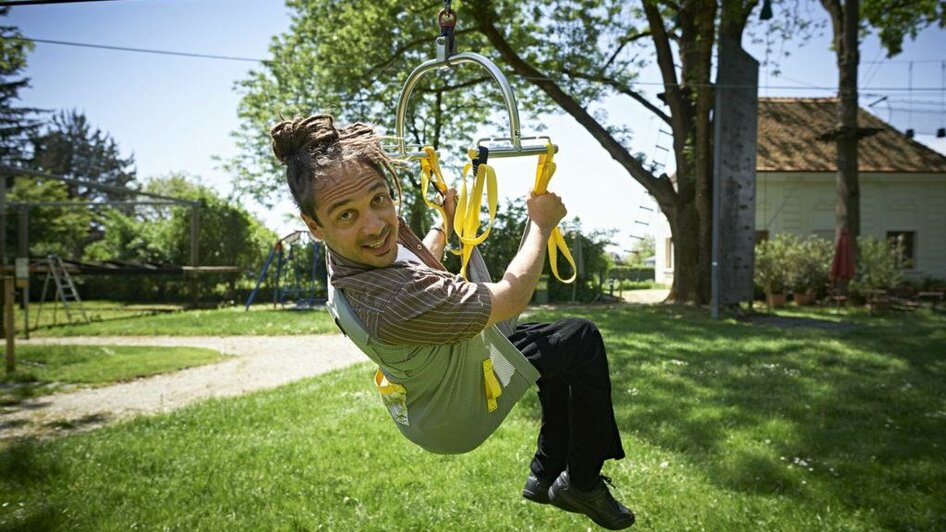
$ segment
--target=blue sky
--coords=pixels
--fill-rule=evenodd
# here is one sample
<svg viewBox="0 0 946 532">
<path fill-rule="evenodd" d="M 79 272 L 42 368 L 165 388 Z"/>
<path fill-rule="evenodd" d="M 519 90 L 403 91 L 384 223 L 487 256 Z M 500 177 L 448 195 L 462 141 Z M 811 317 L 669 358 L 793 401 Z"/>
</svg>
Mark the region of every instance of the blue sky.
<svg viewBox="0 0 946 532">
<path fill-rule="evenodd" d="M 38 43 L 29 57 L 25 75 L 31 79 L 31 87 L 21 93 L 22 104 L 47 109 L 77 109 L 85 112 L 91 122 L 115 138 L 124 154 L 134 153 L 140 178 L 184 171 L 226 193 L 230 188 L 230 176 L 219 170 L 213 156 L 229 157 L 236 151 L 229 133 L 238 128 L 235 82 L 246 77 L 253 63 L 144 54 Z M 289 28 L 289 13 L 280 0 L 125 0 L 108 2 L 14 7 L 4 23 L 16 25 L 30 38 L 265 59 L 271 38 Z M 943 100 L 944 75 L 940 62 L 946 60 L 946 31 L 934 27 L 905 43 L 903 54 L 887 62 L 874 37 L 868 37 L 861 45 L 861 106 L 866 106 L 886 94 L 889 99 L 871 108 L 876 115 L 902 129 L 911 125 L 921 133 L 917 138 L 946 154 L 946 140 L 932 137 L 936 127 L 946 127 L 946 104 Z M 578 215 L 586 228 L 617 228 L 618 250 L 631 246 L 630 234 L 641 232 L 634 222 L 638 205 L 648 202 L 642 190 L 573 120 L 564 116 L 541 117 L 561 150 L 552 189 L 562 194 L 571 215 Z M 770 39 L 771 59 L 789 49 L 792 54 L 779 60 L 780 78 L 768 70 L 760 73 L 760 96 L 832 96 L 837 76 L 828 30 L 806 43 Z M 657 121 L 630 100 L 615 98 L 606 103 L 610 116 L 634 127 L 633 150 L 656 155 Z M 531 185 L 534 161 L 501 160 L 496 163 L 502 196 L 521 195 Z M 287 199 L 272 210 L 246 205 L 282 234 L 297 227 L 285 220 L 295 210 Z M 748 50 L 760 60 L 765 59 L 765 45 L 747 43 Z M 812 17 L 824 19 L 823 9 L 810 0 L 806 8 Z M 655 69 L 647 69 L 640 81 L 660 81 Z M 523 121 L 523 134 L 530 133 L 530 122 Z M 913 93 L 909 93 L 911 60 Z"/>
</svg>

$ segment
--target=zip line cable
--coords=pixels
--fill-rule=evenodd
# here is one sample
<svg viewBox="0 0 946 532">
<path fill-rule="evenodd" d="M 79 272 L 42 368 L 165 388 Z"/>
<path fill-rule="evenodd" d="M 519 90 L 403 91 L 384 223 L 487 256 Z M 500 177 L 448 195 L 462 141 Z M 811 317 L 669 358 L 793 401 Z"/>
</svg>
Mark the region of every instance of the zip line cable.
<svg viewBox="0 0 946 532">
<path fill-rule="evenodd" d="M 163 50 L 107 45 L 25 37 L 13 37 L 38 43 L 138 53 L 235 61 L 267 64 L 269 60 L 255 58 Z M 836 91 L 838 87 L 830 86 L 817 86 L 803 81 L 790 79 L 783 76 L 778 77 L 804 85 L 758 85 L 759 89 L 787 90 L 800 89 L 805 89 L 829 91 Z M 860 87 L 859 91 L 885 91 L 889 92 L 902 91 L 946 92 L 946 87 Z M 628 86 L 678 87 L 682 84 L 668 84 L 658 81 L 649 82 L 645 81 L 629 81 Z M 520 76 L 513 74 L 507 77 L 529 80 L 550 81 L 561 81 L 566 77 L 560 76 L 553 77 L 547 76 Z M 700 88 L 708 87 L 713 88 L 750 88 L 750 85 L 723 85 L 711 84 L 696 84 L 690 85 Z M 76 1 L 117 1 L 115 0 L 72 0 Z"/>
<path fill-rule="evenodd" d="M 32 41 L 38 43 L 80 47 L 109 50 L 164 55 L 236 61 L 260 63 L 264 63 L 267 61 L 259 59 L 231 56 L 186 52 L 127 47 L 64 41 L 44 39 L 39 39 L 24 37 L 20 37 L 20 39 Z"/>
<path fill-rule="evenodd" d="M 110 1 L 115 1 L 113 0 L 20 0 L 18 1 L 13 0 L 9 1 L 0 1 L 0 7 L 9 7 L 27 5 L 39 5 L 56 4 L 79 3 L 86 3 Z"/>
</svg>

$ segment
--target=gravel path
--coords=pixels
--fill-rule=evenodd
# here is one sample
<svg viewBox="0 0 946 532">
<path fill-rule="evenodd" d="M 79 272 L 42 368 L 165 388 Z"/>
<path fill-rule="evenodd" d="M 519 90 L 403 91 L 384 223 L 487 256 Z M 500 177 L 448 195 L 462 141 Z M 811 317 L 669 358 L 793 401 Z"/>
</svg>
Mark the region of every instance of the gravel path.
<svg viewBox="0 0 946 532">
<path fill-rule="evenodd" d="M 642 289 L 640 290 L 627 290 L 623 291 L 623 298 L 626 303 L 651 304 L 661 303 L 666 299 L 670 292 L 670 289 Z"/>
<path fill-rule="evenodd" d="M 186 346 L 213 348 L 229 358 L 221 362 L 104 387 L 38 397 L 0 411 L 0 439 L 28 436 L 48 436 L 97 427 L 113 421 L 137 415 L 166 412 L 206 398 L 234 396 L 261 389 L 274 387 L 359 362 L 369 360 L 343 335 L 309 335 L 304 336 L 172 337 L 97 337 L 39 338 L 20 342 L 20 345 L 46 345 L 50 344 Z"/>
</svg>

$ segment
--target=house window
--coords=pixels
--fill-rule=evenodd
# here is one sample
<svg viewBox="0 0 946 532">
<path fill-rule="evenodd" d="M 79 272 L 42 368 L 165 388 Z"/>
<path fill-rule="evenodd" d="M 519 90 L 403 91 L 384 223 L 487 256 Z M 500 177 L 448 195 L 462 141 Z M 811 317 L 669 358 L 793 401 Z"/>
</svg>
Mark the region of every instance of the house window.
<svg viewBox="0 0 946 532">
<path fill-rule="evenodd" d="M 755 244 L 757 245 L 762 242 L 769 241 L 769 230 L 755 230 Z"/>
<path fill-rule="evenodd" d="M 897 260 L 897 266 L 902 269 L 911 269 L 915 267 L 915 231 L 887 231 L 887 241 L 890 246 L 895 252 L 895 256 Z"/>
<path fill-rule="evenodd" d="M 673 245 L 672 238 L 665 238 L 665 260 L 666 268 L 670 269 L 674 268 L 673 259 Z"/>
</svg>

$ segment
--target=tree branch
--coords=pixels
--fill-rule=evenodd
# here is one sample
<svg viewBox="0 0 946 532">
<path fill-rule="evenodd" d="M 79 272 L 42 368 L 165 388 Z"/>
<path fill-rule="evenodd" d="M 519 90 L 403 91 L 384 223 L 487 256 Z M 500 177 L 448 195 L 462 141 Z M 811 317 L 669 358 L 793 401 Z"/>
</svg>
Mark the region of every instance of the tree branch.
<svg viewBox="0 0 946 532">
<path fill-rule="evenodd" d="M 366 72 L 370 75 L 387 68 L 407 52 L 411 49 L 421 44 L 432 42 L 432 38 L 428 35 L 407 42 L 397 47 L 389 56 L 385 61 L 369 67 Z M 455 32 L 455 36 L 473 32 L 473 29 L 462 29 Z"/>
<path fill-rule="evenodd" d="M 447 85 L 436 88 L 418 88 L 416 92 L 427 93 L 442 94 L 457 89 L 465 88 L 477 85 L 491 80 L 492 78 L 486 76 L 453 85 Z"/>
<path fill-rule="evenodd" d="M 646 36 L 650 36 L 650 32 L 645 31 L 628 37 L 626 36 L 620 40 L 620 43 L 607 61 L 599 70 L 602 75 L 611 65 L 616 59 L 619 53 L 623 50 L 626 45 L 636 41 Z"/>
<path fill-rule="evenodd" d="M 568 95 L 552 80 L 518 55 L 493 22 L 493 12 L 487 0 L 475 0 L 473 12 L 479 29 L 505 60 L 520 75 L 525 77 L 544 92 L 585 128 L 619 164 L 620 164 L 646 189 L 660 199 L 672 201 L 675 196 L 672 186 L 667 179 L 657 179 L 647 169 L 577 102 Z"/>
<path fill-rule="evenodd" d="M 612 88 L 618 92 L 631 98 L 637 101 L 650 111 L 657 115 L 662 120 L 669 125 L 671 124 L 670 116 L 658 107 L 649 101 L 640 94 L 632 90 L 612 79 L 601 75 L 597 76 L 586 74 L 566 68 L 562 72 L 575 78 L 601 83 Z"/>
</svg>

